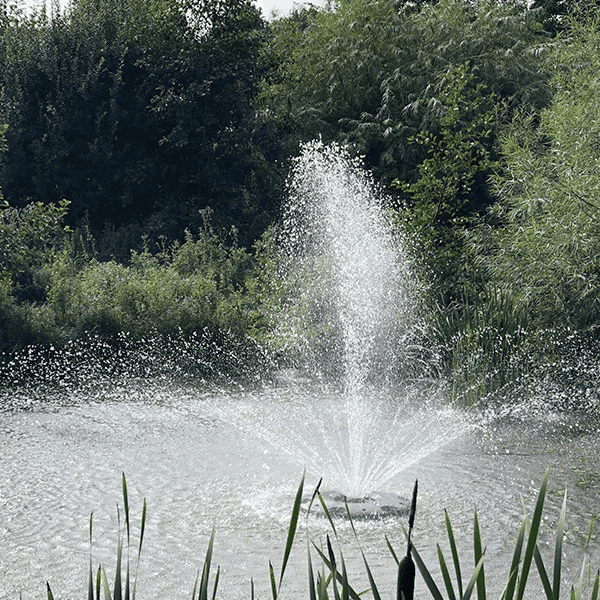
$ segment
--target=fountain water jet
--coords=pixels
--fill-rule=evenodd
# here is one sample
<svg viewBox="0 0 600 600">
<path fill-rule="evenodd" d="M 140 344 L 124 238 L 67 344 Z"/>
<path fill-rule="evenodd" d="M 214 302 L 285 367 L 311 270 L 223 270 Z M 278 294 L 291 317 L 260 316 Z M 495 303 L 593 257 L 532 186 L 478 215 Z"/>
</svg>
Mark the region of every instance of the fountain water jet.
<svg viewBox="0 0 600 600">
<path fill-rule="evenodd" d="M 406 503 L 374 490 L 384 487 L 398 473 L 464 431 L 466 423 L 458 411 L 437 402 L 439 394 L 429 378 L 427 387 L 415 349 L 421 327 L 417 311 L 419 291 L 402 238 L 388 223 L 371 176 L 340 147 L 315 141 L 305 145 L 293 168 L 280 239 L 284 306 L 276 334 L 279 343 L 300 357 L 298 368 L 312 381 L 327 387 L 320 400 L 272 408 L 268 415 L 269 429 L 261 435 L 305 464 L 308 470 L 324 477 L 325 484 L 337 490 L 326 494 L 332 503 L 351 498 L 362 513 L 366 505 L 376 505 L 379 513 L 382 503 L 391 510 L 406 511 Z M 237 408 L 241 427 L 247 419 Z"/>
</svg>

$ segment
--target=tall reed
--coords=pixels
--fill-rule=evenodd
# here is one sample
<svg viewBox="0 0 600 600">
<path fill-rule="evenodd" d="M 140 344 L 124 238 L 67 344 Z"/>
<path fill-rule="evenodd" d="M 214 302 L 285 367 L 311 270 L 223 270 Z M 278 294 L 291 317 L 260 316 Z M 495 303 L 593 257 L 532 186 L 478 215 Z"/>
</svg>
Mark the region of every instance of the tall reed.
<svg viewBox="0 0 600 600">
<path fill-rule="evenodd" d="M 437 584 L 430 568 L 426 566 L 412 539 L 412 530 L 416 514 L 417 483 L 415 485 L 408 526 L 404 531 L 407 543 L 407 554 L 400 560 L 387 535 L 385 541 L 392 558 L 397 564 L 399 577 L 396 600 L 410 600 L 412 596 L 411 578 L 414 582 L 415 565 L 421 576 L 427 593 L 434 600 L 469 600 L 475 592 L 478 600 L 485 600 L 488 596 L 485 574 L 485 550 L 480 530 L 477 511 L 474 512 L 473 531 L 473 553 L 475 566 L 467 581 L 464 575 L 467 571 L 459 556 L 450 517 L 445 512 L 445 526 L 451 554 L 451 565 L 437 544 L 438 561 L 443 584 L 440 588 Z M 346 512 L 364 563 L 370 587 L 358 593 L 352 582 L 341 548 L 336 523 L 321 494 L 320 481 L 312 494 L 305 516 L 308 525 L 313 504 L 318 501 L 331 527 L 333 538 L 327 534 L 325 546 L 321 547 L 307 534 L 308 600 L 360 600 L 368 595 L 375 600 L 384 600 L 362 548 L 347 503 Z M 540 487 L 532 517 L 526 516 L 521 524 L 510 561 L 509 576 L 499 600 L 523 600 L 534 564 L 540 578 L 546 600 L 560 600 L 561 592 L 562 559 L 567 497 L 565 492 L 557 528 L 552 567 L 550 573 L 540 552 L 538 542 L 549 475 L 547 470 Z M 122 480 L 127 556 L 123 575 L 123 542 L 118 508 L 119 530 L 117 544 L 116 574 L 112 591 L 104 567 L 100 565 L 94 575 L 92 556 L 92 515 L 90 519 L 90 558 L 88 592 L 88 600 L 135 600 L 137 578 L 146 521 L 146 503 L 144 499 L 133 584 L 130 578 L 130 516 L 126 479 L 123 473 Z M 272 599 L 277 600 L 282 597 L 281 588 L 293 545 L 297 535 L 305 481 L 303 475 L 295 497 L 280 572 L 276 575 L 273 564 L 269 561 L 269 576 Z M 218 565 L 211 585 L 210 580 L 215 532 L 213 528 L 201 572 L 197 576 L 192 593 L 192 600 L 217 599 L 220 572 Z M 600 586 L 600 569 L 593 578 L 584 561 L 578 580 L 568 592 L 568 600 L 599 600 Z M 584 596 L 585 573 L 589 573 L 590 595 Z M 253 578 L 250 582 L 250 598 L 255 599 Z M 47 600 L 54 599 L 49 583 L 47 583 Z M 593 520 L 588 535 L 588 546 L 591 539 Z M 313 557 L 315 552 L 319 559 L 319 567 L 315 563 Z M 414 565 L 406 567 L 414 560 Z"/>
</svg>

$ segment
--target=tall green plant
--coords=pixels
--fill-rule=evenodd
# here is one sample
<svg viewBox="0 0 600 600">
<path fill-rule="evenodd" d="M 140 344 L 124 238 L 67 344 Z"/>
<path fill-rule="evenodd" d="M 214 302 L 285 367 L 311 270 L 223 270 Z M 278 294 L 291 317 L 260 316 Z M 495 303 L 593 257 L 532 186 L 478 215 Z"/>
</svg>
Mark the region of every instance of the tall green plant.
<svg viewBox="0 0 600 600">
<path fill-rule="evenodd" d="M 568 31 L 556 44 L 552 53 L 553 77 L 553 103 L 541 112 L 521 111 L 500 140 L 505 166 L 493 180 L 499 200 L 490 211 L 489 218 L 471 234 L 470 240 L 477 263 L 493 284 L 511 293 L 515 304 L 528 314 L 532 323 L 542 329 L 559 323 L 580 330 L 596 330 L 600 322 L 600 285 L 598 257 L 600 253 L 600 176 L 597 165 L 600 155 L 600 110 L 597 102 L 600 86 L 597 75 L 600 64 L 598 16 L 587 21 L 573 21 Z"/>
</svg>

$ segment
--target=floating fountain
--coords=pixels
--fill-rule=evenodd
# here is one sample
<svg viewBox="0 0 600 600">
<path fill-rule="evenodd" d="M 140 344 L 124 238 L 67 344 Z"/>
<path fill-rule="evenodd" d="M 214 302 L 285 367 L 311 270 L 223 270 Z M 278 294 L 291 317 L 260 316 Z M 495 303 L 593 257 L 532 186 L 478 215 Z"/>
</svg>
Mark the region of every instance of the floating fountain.
<svg viewBox="0 0 600 600">
<path fill-rule="evenodd" d="M 346 514 L 346 504 L 353 518 L 407 513 L 409 502 L 396 493 L 383 491 L 396 474 L 464 431 L 467 423 L 455 409 L 439 402 L 439 392 L 418 357 L 424 350 L 419 344 L 419 287 L 413 275 L 405 244 L 397 229 L 389 225 L 372 177 L 342 148 L 317 141 L 305 145 L 293 168 L 280 239 L 285 305 L 276 334 L 280 344 L 298 357 L 295 373 L 302 373 L 301 380 L 321 386 L 321 400 L 301 406 L 297 415 L 289 405 L 270 414 L 268 439 L 301 461 L 308 470 L 324 478 L 324 498 L 332 514 Z M 318 502 L 312 510 L 321 510 Z"/>
</svg>

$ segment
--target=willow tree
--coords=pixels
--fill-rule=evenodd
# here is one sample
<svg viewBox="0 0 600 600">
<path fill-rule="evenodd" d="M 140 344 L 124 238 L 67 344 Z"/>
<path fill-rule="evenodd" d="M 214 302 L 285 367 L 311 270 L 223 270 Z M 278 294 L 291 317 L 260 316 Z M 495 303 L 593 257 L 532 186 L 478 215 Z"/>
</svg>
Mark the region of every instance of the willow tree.
<svg viewBox="0 0 600 600">
<path fill-rule="evenodd" d="M 471 239 L 478 260 L 496 288 L 504 290 L 539 328 L 558 325 L 596 331 L 600 324 L 600 107 L 597 100 L 600 93 L 600 20 L 596 18 L 583 23 L 572 22 L 568 31 L 561 36 L 552 57 L 554 72 L 552 81 L 553 103 L 538 114 L 528 111 L 520 112 L 501 139 L 505 169 L 494 181 L 499 201 Z"/>
<path fill-rule="evenodd" d="M 445 0 L 418 3 L 383 0 L 337 0 L 321 11 L 306 11 L 273 24 L 275 36 L 270 48 L 279 61 L 280 78 L 264 88 L 272 111 L 299 137 L 320 136 L 350 145 L 361 156 L 383 186 L 395 185 L 393 200 L 399 218 L 420 239 L 423 262 L 443 295 L 453 297 L 467 275 L 463 259 L 460 232 L 475 214 L 481 214 L 494 200 L 487 181 L 496 158 L 495 143 L 502 124 L 520 106 L 543 107 L 549 100 L 543 50 L 549 39 L 542 29 L 541 12 L 529 10 L 523 2 L 512 2 Z"/>
</svg>

